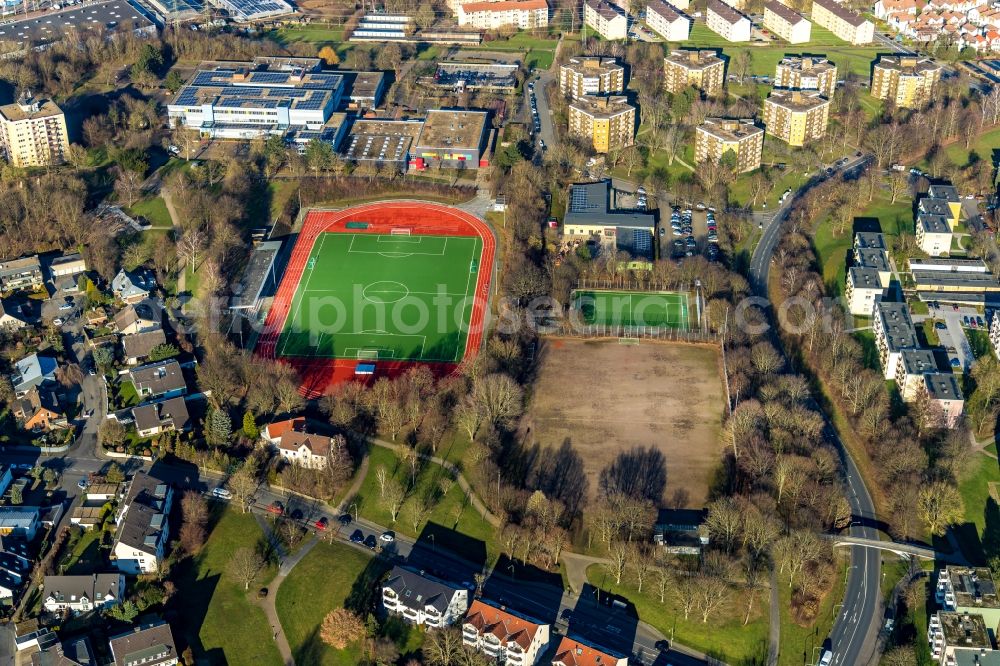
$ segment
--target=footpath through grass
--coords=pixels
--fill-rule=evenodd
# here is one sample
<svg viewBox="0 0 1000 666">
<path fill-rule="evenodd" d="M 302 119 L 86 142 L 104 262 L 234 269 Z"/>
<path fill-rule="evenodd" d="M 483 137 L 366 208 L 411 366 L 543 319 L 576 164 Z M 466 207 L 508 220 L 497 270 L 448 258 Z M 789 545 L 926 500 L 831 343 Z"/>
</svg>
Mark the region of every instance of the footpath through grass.
<svg viewBox="0 0 1000 666">
<path fill-rule="evenodd" d="M 265 537 L 252 515 L 240 513 L 227 507 L 215 509 L 222 512 L 203 549 L 196 557 L 185 560 L 177 566 L 175 578 L 179 592 L 174 598 L 179 619 L 178 625 L 186 643 L 191 646 L 200 663 L 217 665 L 231 664 L 280 665 L 282 661 L 276 645 L 269 638 L 272 633 L 263 610 L 252 602 L 251 597 L 276 574 L 275 567 L 269 566 L 249 592 L 244 591 L 242 584 L 227 573 L 228 564 L 237 550 L 244 548 L 256 548 Z"/>
<path fill-rule="evenodd" d="M 732 592 L 727 605 L 710 617 L 706 624 L 695 610 L 686 618 L 675 606 L 671 590 L 667 590 L 665 601 L 661 603 L 658 592 L 649 580 L 640 594 L 633 583 L 626 579 L 618 586 L 602 565 L 591 565 L 587 570 L 588 581 L 598 588 L 623 596 L 633 603 L 640 619 L 656 628 L 668 638 L 731 664 L 765 663 L 768 651 L 768 593 L 767 589 L 758 591 L 749 623 L 743 624 L 746 596 L 745 591 Z"/>
<path fill-rule="evenodd" d="M 168 210 L 164 201 L 160 196 L 155 196 L 138 201 L 132 206 L 126 209 L 129 215 L 136 217 L 145 217 L 154 228 L 163 228 L 167 229 L 172 228 L 173 223 Z"/>
</svg>

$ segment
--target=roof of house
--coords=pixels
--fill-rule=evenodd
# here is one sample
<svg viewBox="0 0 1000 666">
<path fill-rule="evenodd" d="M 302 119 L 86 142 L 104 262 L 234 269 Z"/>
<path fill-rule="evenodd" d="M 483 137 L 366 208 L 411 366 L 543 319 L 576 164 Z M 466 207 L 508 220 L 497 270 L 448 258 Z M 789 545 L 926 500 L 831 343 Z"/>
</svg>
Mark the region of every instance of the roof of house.
<svg viewBox="0 0 1000 666">
<path fill-rule="evenodd" d="M 584 75 L 605 73 L 624 70 L 623 65 L 619 63 L 617 59 L 612 57 L 586 56 L 571 57 L 568 61 L 560 66 L 561 70 L 569 70 L 575 73 Z"/>
<path fill-rule="evenodd" d="M 160 318 L 152 306 L 146 303 L 141 303 L 133 305 L 128 305 L 120 311 L 114 316 L 114 323 L 117 330 L 122 330 L 137 322 L 143 324 L 147 323 L 160 325 Z"/>
<path fill-rule="evenodd" d="M 724 3 L 719 0 L 708 0 L 707 7 L 707 11 L 713 12 L 728 23 L 734 25 L 741 21 L 745 21 L 749 22 L 749 18 L 731 6 Z"/>
<path fill-rule="evenodd" d="M 881 55 L 875 65 L 876 68 L 896 70 L 905 75 L 922 75 L 929 72 L 941 70 L 941 67 L 928 58 L 912 56 L 903 56 Z"/>
<path fill-rule="evenodd" d="M 155 282 L 146 270 L 142 273 L 136 272 L 127 272 L 122 268 L 112 281 L 112 289 L 116 296 L 123 299 L 132 298 L 136 296 L 143 296 L 148 295 L 149 291 L 155 286 Z"/>
<path fill-rule="evenodd" d="M 875 312 L 876 317 L 880 320 L 889 350 L 893 352 L 919 347 L 915 329 L 909 311 L 909 306 L 905 303 L 881 301 L 876 303 Z"/>
<path fill-rule="evenodd" d="M 813 0 L 814 6 L 819 6 L 825 9 L 842 20 L 855 27 L 858 27 L 869 21 L 863 17 L 838 4 L 835 0 Z"/>
<path fill-rule="evenodd" d="M 20 272 L 26 269 L 31 270 L 40 270 L 40 259 L 36 254 L 30 256 L 22 257 L 15 259 L 4 261 L 0 261 L 0 273 L 15 272 Z"/>
<path fill-rule="evenodd" d="M 764 129 L 756 125 L 754 119 L 709 118 L 705 118 L 702 124 L 697 127 L 698 131 L 705 132 L 727 142 L 734 142 L 754 135 L 763 134 Z"/>
<path fill-rule="evenodd" d="M 617 211 L 611 207 L 612 186 L 609 180 L 595 183 L 579 183 L 570 185 L 569 198 L 564 223 L 600 224 L 612 227 L 631 227 L 652 228 L 654 219 L 653 215 L 640 211 Z"/>
<path fill-rule="evenodd" d="M 136 503 L 143 504 L 162 511 L 167 496 L 170 492 L 170 484 L 144 472 L 136 472 L 129 484 L 125 497 L 124 504 Z"/>
<path fill-rule="evenodd" d="M 602 96 L 590 95 L 583 95 L 569 104 L 571 108 L 596 118 L 608 118 L 632 111 L 636 108 L 629 104 L 627 96 L 615 95 Z"/>
<path fill-rule="evenodd" d="M 448 583 L 433 577 L 396 565 L 391 571 L 383 587 L 393 590 L 401 604 L 415 610 L 422 610 L 428 606 L 435 608 L 438 612 L 444 612 L 448 607 L 456 592 L 466 589 L 457 584 Z"/>
<path fill-rule="evenodd" d="M 885 250 L 886 248 L 885 238 L 883 234 L 875 232 L 856 232 L 854 240 L 854 246 L 860 248 L 875 248 Z"/>
<path fill-rule="evenodd" d="M 299 451 L 304 445 L 313 455 L 320 456 L 329 456 L 332 445 L 333 439 L 328 436 L 313 434 L 293 430 L 285 433 L 281 438 L 279 445 L 279 449 L 289 451 Z"/>
<path fill-rule="evenodd" d="M 184 430 L 189 423 L 189 414 L 184 398 L 179 396 L 162 402 L 142 405 L 135 407 L 132 411 L 136 427 L 140 432 L 169 425 L 178 430 Z"/>
<path fill-rule="evenodd" d="M 158 329 L 150 331 L 127 335 L 122 338 L 122 344 L 126 358 L 143 358 L 148 356 L 156 346 L 166 344 L 166 339 L 165 334 L 162 329 Z"/>
<path fill-rule="evenodd" d="M 88 639 L 84 637 L 43 648 L 32 655 L 32 666 L 92 666 L 97 664 L 93 657 L 93 652 Z"/>
<path fill-rule="evenodd" d="M 890 268 L 887 256 L 886 251 L 881 249 L 866 247 L 857 247 L 854 252 L 857 265 L 862 267 L 875 269 L 881 272 L 888 272 Z"/>
<path fill-rule="evenodd" d="M 135 627 L 131 632 L 111 638 L 110 645 L 116 666 L 133 666 L 139 664 L 146 666 L 153 666 L 167 660 L 176 660 L 178 656 L 169 624 L 161 623 L 155 625 L 143 627 Z"/>
<path fill-rule="evenodd" d="M 563 636 L 552 662 L 553 666 L 612 666 L 624 657 L 613 654 L 604 648 L 599 648 L 569 636 Z"/>
<path fill-rule="evenodd" d="M 925 375 L 926 388 L 930 397 L 939 400 L 964 400 L 963 394 L 954 373 L 950 372 L 934 372 Z"/>
<path fill-rule="evenodd" d="M 849 269 L 849 278 L 854 289 L 882 289 L 881 279 L 878 270 L 871 268 L 859 266 L 854 266 Z"/>
<path fill-rule="evenodd" d="M 773 89 L 766 99 L 766 103 L 776 105 L 794 112 L 810 111 L 830 104 L 829 100 L 823 97 L 821 91 L 809 90 L 793 90 Z"/>
<path fill-rule="evenodd" d="M 38 520 L 39 516 L 39 511 L 37 507 L 10 506 L 0 506 L 0 528 L 21 529 L 27 529 L 34 525 Z"/>
<path fill-rule="evenodd" d="M 951 229 L 948 223 L 948 216 L 925 212 L 922 211 L 917 213 L 917 223 L 922 230 L 927 233 L 944 234 L 951 233 Z"/>
<path fill-rule="evenodd" d="M 307 420 L 303 417 L 295 417 L 287 420 L 267 424 L 264 429 L 268 438 L 275 440 L 280 440 L 285 433 L 304 428 Z"/>
<path fill-rule="evenodd" d="M 481 634 L 493 634 L 502 644 L 515 643 L 525 650 L 529 648 L 537 631 L 545 624 L 540 621 L 532 620 L 501 607 L 494 606 L 476 598 L 472 603 L 466 615 L 465 624 L 471 625 Z"/>
<path fill-rule="evenodd" d="M 718 51 L 710 49 L 677 49 L 672 51 L 665 57 L 665 61 L 675 65 L 678 65 L 686 69 L 697 70 L 719 65 L 724 65 L 725 61 L 720 56 Z"/>
<path fill-rule="evenodd" d="M 153 555 L 157 554 L 157 547 L 162 539 L 166 536 L 164 529 L 167 525 L 167 516 L 159 511 L 146 505 L 136 503 L 129 506 L 118 528 L 116 541 L 139 551 Z"/>
<path fill-rule="evenodd" d="M 672 23 L 680 19 L 689 20 L 680 10 L 664 0 L 650 0 L 647 5 L 647 12 L 652 12 L 657 14 L 668 22 Z"/>
<path fill-rule="evenodd" d="M 168 392 L 183 389 L 187 386 L 179 364 L 174 359 L 142 366 L 131 371 L 130 375 L 136 389 L 141 393 L 147 388 L 150 395 L 161 395 Z"/>
<path fill-rule="evenodd" d="M 913 349 L 901 351 L 900 360 L 905 374 L 910 375 L 923 375 L 929 372 L 936 372 L 938 368 L 933 352 L 927 349 Z"/>
<path fill-rule="evenodd" d="M 23 390 L 38 385 L 47 380 L 52 381 L 55 377 L 55 373 L 58 366 L 57 360 L 53 357 L 33 353 L 21 359 L 15 363 L 15 373 L 12 379 L 16 389 Z"/>
<path fill-rule="evenodd" d="M 765 10 L 769 10 L 792 25 L 802 22 L 809 22 L 803 16 L 780 2 L 776 0 L 771 0 L 765 4 Z"/>
<path fill-rule="evenodd" d="M 100 574 L 52 576 L 44 576 L 45 599 L 52 598 L 58 603 L 74 603 L 86 598 L 92 602 L 109 597 L 120 600 L 124 594 L 124 590 L 122 586 L 124 579 L 121 573 L 104 573 Z"/>
<path fill-rule="evenodd" d="M 606 0 L 585 0 L 588 7 L 607 20 L 613 20 L 619 17 L 625 18 L 625 14 L 620 8 Z"/>
</svg>

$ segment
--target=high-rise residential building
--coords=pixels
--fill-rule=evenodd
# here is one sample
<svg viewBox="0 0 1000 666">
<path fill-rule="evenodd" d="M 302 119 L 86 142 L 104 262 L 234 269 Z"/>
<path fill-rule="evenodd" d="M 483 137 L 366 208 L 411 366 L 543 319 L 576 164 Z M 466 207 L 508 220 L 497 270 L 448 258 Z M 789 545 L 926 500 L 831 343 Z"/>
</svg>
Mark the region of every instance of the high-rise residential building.
<svg viewBox="0 0 1000 666">
<path fill-rule="evenodd" d="M 774 80 L 774 87 L 803 90 L 817 90 L 828 99 L 832 99 L 836 88 L 838 71 L 837 66 L 823 57 L 803 56 L 787 56 L 777 63 Z"/>
<path fill-rule="evenodd" d="M 686 41 L 689 37 L 692 20 L 682 12 L 679 4 L 673 4 L 660 0 L 652 0 L 647 4 L 646 13 L 646 21 L 647 27 L 656 32 L 669 42 Z M 685 8 L 688 2 L 684 2 Z"/>
<path fill-rule="evenodd" d="M 806 43 L 810 41 L 811 29 L 811 23 L 801 15 L 777 0 L 771 0 L 765 4 L 763 25 L 777 36 L 792 44 Z"/>
<path fill-rule="evenodd" d="M 941 76 L 942 68 L 928 58 L 915 56 L 893 56 L 883 55 L 874 63 L 871 81 L 871 95 L 877 99 L 890 100 L 898 107 L 909 108 L 920 108 L 932 100 L 935 87 Z"/>
<path fill-rule="evenodd" d="M 667 91 L 677 94 L 689 86 L 693 86 L 701 90 L 708 95 L 721 93 L 725 78 L 725 61 L 721 59 L 715 50 L 674 50 L 664 59 L 664 84 Z"/>
<path fill-rule="evenodd" d="M 548 24 L 548 6 L 545 0 L 501 0 L 497 1 L 469 2 L 458 6 L 457 19 L 460 26 L 469 25 L 479 29 L 490 30 L 511 26 L 521 29 L 545 28 Z"/>
<path fill-rule="evenodd" d="M 812 9 L 812 20 L 818 25 L 831 31 L 841 40 L 857 45 L 870 44 L 874 38 L 874 24 L 870 21 L 849 10 L 834 0 L 813 0 Z"/>
<path fill-rule="evenodd" d="M 65 155 L 69 145 L 65 116 L 62 110 L 51 100 L 38 100 L 31 97 L 30 93 L 24 93 L 15 104 L 0 106 L 0 149 L 8 161 L 16 167 L 42 166 L 60 164 L 65 161 Z"/>
<path fill-rule="evenodd" d="M 708 0 L 706 8 L 706 24 L 709 29 L 731 42 L 744 42 L 750 40 L 751 30 L 751 22 L 749 18 L 733 7 L 718 0 Z"/>
<path fill-rule="evenodd" d="M 625 96 L 594 97 L 585 96 L 569 104 L 569 134 L 591 141 L 596 152 L 603 153 L 633 145 L 635 130 L 635 107 L 629 104 Z"/>
<path fill-rule="evenodd" d="M 626 14 L 621 8 L 605 0 L 584 0 L 584 22 L 586 26 L 591 28 L 606 40 L 623 40 L 627 38 L 628 20 Z"/>
<path fill-rule="evenodd" d="M 571 58 L 564 64 L 560 66 L 560 93 L 576 100 L 585 95 L 598 95 L 619 94 L 623 92 L 625 85 L 624 67 L 613 58 L 579 56 Z"/>
<path fill-rule="evenodd" d="M 803 146 L 807 141 L 819 139 L 825 135 L 828 121 L 830 101 L 822 96 L 818 91 L 780 90 L 775 88 L 764 102 L 764 121 L 767 133 L 777 137 L 793 146 Z"/>
<path fill-rule="evenodd" d="M 706 118 L 696 131 L 695 158 L 696 162 L 720 160 L 726 152 L 732 152 L 736 160 L 738 172 L 744 173 L 760 168 L 764 135 L 763 128 L 756 126 L 752 119 Z"/>
</svg>

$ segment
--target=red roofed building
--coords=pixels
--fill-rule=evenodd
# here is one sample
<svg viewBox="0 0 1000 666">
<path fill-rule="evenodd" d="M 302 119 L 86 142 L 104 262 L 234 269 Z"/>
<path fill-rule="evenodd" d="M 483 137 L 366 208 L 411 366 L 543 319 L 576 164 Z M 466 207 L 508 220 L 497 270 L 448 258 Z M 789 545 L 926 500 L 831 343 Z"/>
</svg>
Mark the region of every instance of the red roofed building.
<svg viewBox="0 0 1000 666">
<path fill-rule="evenodd" d="M 262 437 L 273 445 L 279 445 L 284 434 L 291 431 L 300 431 L 304 429 L 306 421 L 304 417 L 298 417 L 286 420 L 269 424 L 262 430 Z"/>
<path fill-rule="evenodd" d="M 549 642 L 549 625 L 512 612 L 503 607 L 497 607 L 480 600 L 475 600 L 466 615 L 463 627 L 463 642 L 467 645 L 507 666 L 532 666 L 536 663 Z"/>
<path fill-rule="evenodd" d="M 552 662 L 552 666 L 628 666 L 629 662 L 627 657 L 616 656 L 597 648 L 567 636 L 562 639 Z"/>
<path fill-rule="evenodd" d="M 545 0 L 502 0 L 498 1 L 471 2 L 458 5 L 457 18 L 459 26 L 471 25 L 476 28 L 487 30 L 492 30 L 507 26 L 512 26 L 522 29 L 531 29 L 548 26 L 548 6 Z"/>
</svg>

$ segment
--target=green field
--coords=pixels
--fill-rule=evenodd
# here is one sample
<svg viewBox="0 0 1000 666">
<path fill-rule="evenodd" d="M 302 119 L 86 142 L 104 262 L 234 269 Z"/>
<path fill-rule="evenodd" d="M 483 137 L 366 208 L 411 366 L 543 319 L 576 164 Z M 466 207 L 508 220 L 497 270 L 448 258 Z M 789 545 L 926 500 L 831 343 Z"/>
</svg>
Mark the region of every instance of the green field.
<svg viewBox="0 0 1000 666">
<path fill-rule="evenodd" d="M 666 327 L 686 330 L 689 326 L 688 298 L 686 294 L 673 292 L 639 292 L 596 290 L 576 290 L 573 295 L 573 308 L 580 312 L 584 323 L 590 325 L 624 326 L 629 328 L 646 327 Z"/>
<path fill-rule="evenodd" d="M 291 305 L 291 310 L 278 343 L 279 354 L 288 357 L 303 357 L 456 362 L 462 359 L 473 303 L 482 246 L 481 238 L 471 237 L 323 233 L 317 237 Z"/>
</svg>

